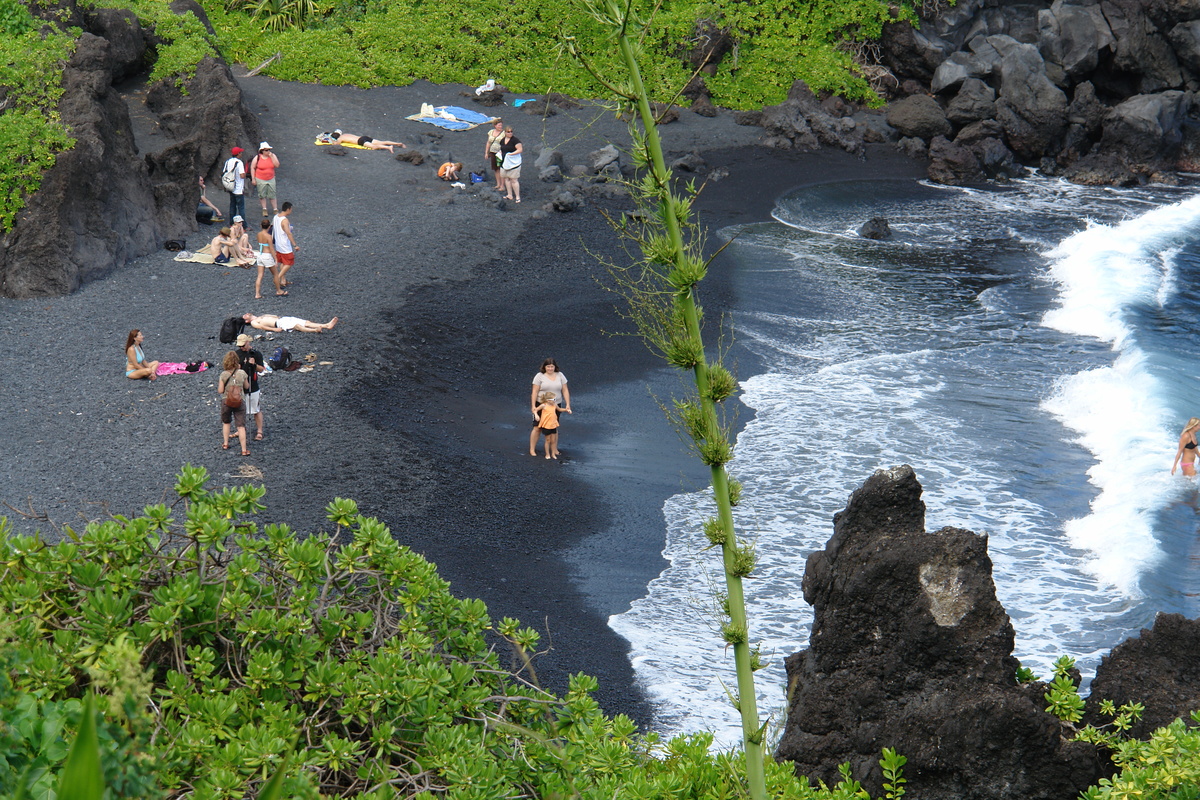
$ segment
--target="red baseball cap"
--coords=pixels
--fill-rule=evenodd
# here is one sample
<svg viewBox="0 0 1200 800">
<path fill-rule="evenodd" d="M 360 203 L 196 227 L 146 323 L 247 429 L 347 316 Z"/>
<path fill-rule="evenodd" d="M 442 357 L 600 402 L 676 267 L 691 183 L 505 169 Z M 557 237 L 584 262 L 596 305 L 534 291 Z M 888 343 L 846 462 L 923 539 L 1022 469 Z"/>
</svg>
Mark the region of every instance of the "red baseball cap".
<svg viewBox="0 0 1200 800">
<path fill-rule="evenodd" d="M 242 148 L 234 146 L 231 150 L 232 155 L 237 156 L 243 153 L 244 151 Z"/>
</svg>

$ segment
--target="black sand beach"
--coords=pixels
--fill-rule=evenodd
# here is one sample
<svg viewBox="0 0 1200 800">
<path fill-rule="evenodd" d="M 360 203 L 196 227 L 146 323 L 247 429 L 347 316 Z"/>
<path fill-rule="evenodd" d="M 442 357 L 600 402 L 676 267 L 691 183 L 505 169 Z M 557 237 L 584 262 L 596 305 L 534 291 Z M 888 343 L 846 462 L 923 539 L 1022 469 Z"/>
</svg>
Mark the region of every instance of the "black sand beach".
<svg viewBox="0 0 1200 800">
<path fill-rule="evenodd" d="M 545 684 L 561 689 L 572 671 L 597 675 L 603 707 L 649 724 L 652 712 L 636 687 L 623 640 L 607 627 L 608 616 L 625 610 L 663 566 L 662 500 L 675 492 L 703 487 L 707 479 L 664 420 L 652 395 L 667 397 L 679 381 L 623 331 L 594 254 L 620 259 L 622 250 L 600 212 L 606 202 L 591 198 L 577 213 L 533 217 L 560 185 L 539 183 L 532 162 L 537 145 L 562 150 L 568 167 L 607 142 L 625 143 L 625 125 L 597 107 L 542 118 L 499 108 L 527 147 L 521 205 L 499 210 L 434 178 L 440 156 L 418 166 L 397 162 L 386 152 L 356 151 L 339 158 L 312 144 L 315 133 L 335 127 L 437 149 L 479 171 L 486 128 L 455 134 L 403 119 L 423 103 L 473 105 L 460 85 L 370 89 L 285 84 L 254 77 L 241 84 L 280 160 L 280 200 L 292 200 L 299 250 L 290 297 L 253 300 L 253 271 L 175 262 L 167 251 L 137 261 L 65 298 L 0 302 L 0 363 L 9 428 L 0 475 L 1 512 L 18 532 L 48 535 L 170 498 L 175 473 L 184 462 L 207 467 L 214 485 L 250 480 L 268 487 L 262 522 L 285 521 L 304 533 L 325 528 L 323 508 L 335 496 L 356 498 L 363 512 L 384 519 L 398 539 L 434 561 L 459 594 L 484 598 L 494 617 L 513 616 L 542 631 L 549 653 L 537 663 Z M 711 168 L 728 169 L 729 177 L 709 185 L 697 207 L 709 230 L 767 218 L 776 196 L 801 184 L 865 177 L 922 177 L 924 168 L 881 146 L 862 160 L 838 151 L 795 155 L 759 147 L 762 129 L 737 126 L 727 114 L 710 120 L 686 112 L 662 132 L 672 155 L 699 150 Z M 266 354 L 282 342 L 299 358 L 309 353 L 333 364 L 263 378 L 266 438 L 244 459 L 221 449 L 215 371 L 136 382 L 125 380 L 122 347 L 130 327 L 144 329 L 146 357 L 163 361 L 218 360 L 229 348 L 215 339 L 222 319 L 246 311 L 341 320 L 331 334 L 280 334 L 255 346 Z M 529 457 L 527 407 L 531 377 L 545 356 L 555 356 L 570 381 L 575 415 L 565 418 L 562 463 Z M 702 296 L 710 319 L 735 300 L 719 259 Z M 216 231 L 201 225 L 188 249 L 202 246 Z M 137 141 L 143 153 L 167 144 L 147 134 Z M 247 198 L 248 219 L 256 224 L 258 200 Z M 225 192 L 210 187 L 209 198 L 225 208 Z M 741 354 L 742 375 L 759 368 Z"/>
</svg>

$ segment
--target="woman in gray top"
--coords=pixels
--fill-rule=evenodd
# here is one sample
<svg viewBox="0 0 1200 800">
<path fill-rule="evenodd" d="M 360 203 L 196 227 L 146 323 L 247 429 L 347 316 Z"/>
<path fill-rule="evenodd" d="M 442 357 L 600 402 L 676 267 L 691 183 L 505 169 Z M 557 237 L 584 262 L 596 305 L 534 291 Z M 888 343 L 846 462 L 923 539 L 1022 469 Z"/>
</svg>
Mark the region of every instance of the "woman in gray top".
<svg viewBox="0 0 1200 800">
<path fill-rule="evenodd" d="M 530 455 L 536 456 L 536 447 L 539 435 L 538 416 L 536 409 L 538 405 L 538 394 L 544 391 L 554 394 L 554 402 L 559 409 L 559 413 L 572 413 L 570 405 L 570 395 L 566 376 L 558 371 L 558 366 L 554 358 L 546 358 L 543 362 L 540 370 L 533 378 L 530 402 L 533 419 L 533 426 L 530 438 Z"/>
</svg>

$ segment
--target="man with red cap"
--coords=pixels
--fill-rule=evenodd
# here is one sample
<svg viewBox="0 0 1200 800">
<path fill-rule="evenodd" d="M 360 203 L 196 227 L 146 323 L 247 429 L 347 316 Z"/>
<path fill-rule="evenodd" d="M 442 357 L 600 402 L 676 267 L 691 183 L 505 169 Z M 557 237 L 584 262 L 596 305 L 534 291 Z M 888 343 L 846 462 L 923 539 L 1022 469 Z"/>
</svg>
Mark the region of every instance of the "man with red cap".
<svg viewBox="0 0 1200 800">
<path fill-rule="evenodd" d="M 241 159 L 241 154 L 245 151 L 241 148 L 236 146 L 231 149 L 231 156 L 224 164 L 222 168 L 222 179 L 224 187 L 230 192 L 229 217 L 231 220 L 236 216 L 245 217 L 244 195 L 246 174 L 246 168 Z M 229 188 L 228 176 L 232 176 L 232 188 Z"/>
</svg>

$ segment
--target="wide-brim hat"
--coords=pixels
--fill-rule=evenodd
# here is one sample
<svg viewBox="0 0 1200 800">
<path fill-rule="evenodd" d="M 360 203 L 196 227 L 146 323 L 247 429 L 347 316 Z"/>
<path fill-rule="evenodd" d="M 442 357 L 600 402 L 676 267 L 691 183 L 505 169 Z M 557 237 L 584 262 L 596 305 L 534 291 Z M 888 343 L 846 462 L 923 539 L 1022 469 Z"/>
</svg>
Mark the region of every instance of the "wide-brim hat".
<svg viewBox="0 0 1200 800">
<path fill-rule="evenodd" d="M 269 150 L 273 149 L 268 142 L 264 141 L 259 144 L 259 150 Z"/>
<path fill-rule="evenodd" d="M 244 333 L 238 335 L 236 339 L 236 345 L 240 347 L 253 341 L 252 337 L 249 335 Z"/>
</svg>

